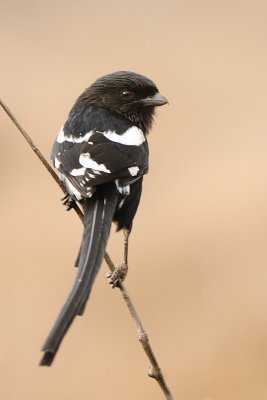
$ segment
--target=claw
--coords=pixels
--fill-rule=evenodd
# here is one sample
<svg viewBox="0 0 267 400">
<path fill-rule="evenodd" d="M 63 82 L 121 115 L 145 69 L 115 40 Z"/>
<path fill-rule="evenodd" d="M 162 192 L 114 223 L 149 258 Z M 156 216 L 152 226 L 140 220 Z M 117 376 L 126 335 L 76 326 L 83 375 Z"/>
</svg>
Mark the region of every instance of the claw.
<svg viewBox="0 0 267 400">
<path fill-rule="evenodd" d="M 70 194 L 67 193 L 63 198 L 62 196 L 61 203 L 66 207 L 66 211 L 68 211 L 72 209 L 75 202 L 75 201 Z"/>
<path fill-rule="evenodd" d="M 114 288 L 118 286 L 120 282 L 124 280 L 127 274 L 128 270 L 128 265 L 124 263 L 122 264 L 113 270 L 113 271 L 106 274 L 106 278 L 108 279 L 108 283 L 110 284 L 112 288 Z"/>
</svg>

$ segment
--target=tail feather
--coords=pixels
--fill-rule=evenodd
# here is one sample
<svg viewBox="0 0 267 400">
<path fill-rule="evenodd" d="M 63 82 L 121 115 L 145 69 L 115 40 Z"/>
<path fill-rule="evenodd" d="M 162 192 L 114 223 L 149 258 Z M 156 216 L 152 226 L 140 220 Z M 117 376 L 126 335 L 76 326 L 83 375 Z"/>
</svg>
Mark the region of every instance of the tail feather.
<svg viewBox="0 0 267 400">
<path fill-rule="evenodd" d="M 68 329 L 76 316 L 82 314 L 91 291 L 92 286 L 103 259 L 112 221 L 115 211 L 117 203 L 117 189 L 112 186 L 110 192 L 105 190 L 105 194 L 99 194 L 90 199 L 85 199 L 84 210 L 84 232 L 78 260 L 78 270 L 74 285 L 70 294 L 57 319 L 42 349 L 45 352 L 39 365 L 51 365 L 59 347 Z"/>
</svg>

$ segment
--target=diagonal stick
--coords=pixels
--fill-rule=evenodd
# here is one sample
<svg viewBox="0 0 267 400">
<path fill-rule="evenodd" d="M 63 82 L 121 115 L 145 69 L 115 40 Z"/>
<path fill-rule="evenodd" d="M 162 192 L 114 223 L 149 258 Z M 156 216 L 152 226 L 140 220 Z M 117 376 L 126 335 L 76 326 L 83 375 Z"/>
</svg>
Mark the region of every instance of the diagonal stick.
<svg viewBox="0 0 267 400">
<path fill-rule="evenodd" d="M 117 287 L 120 289 L 123 298 L 135 323 L 137 331 L 138 338 L 146 354 L 150 361 L 151 365 L 149 368 L 148 375 L 156 380 L 161 388 L 167 400 L 175 400 L 170 390 L 167 385 L 157 360 L 150 344 L 148 336 L 143 327 L 142 323 L 125 286 L 121 281 Z M 42 163 L 64 193 L 66 193 L 66 190 L 62 182 L 58 176 L 40 151 L 25 130 L 19 123 L 10 109 L 6 105 L 0 98 L 0 104 L 6 113 L 18 129 Z M 107 252 L 105 252 L 105 260 L 110 270 L 113 271 L 115 267 L 113 262 Z M 83 221 L 83 213 L 75 201 L 73 208 L 81 220 Z"/>
</svg>

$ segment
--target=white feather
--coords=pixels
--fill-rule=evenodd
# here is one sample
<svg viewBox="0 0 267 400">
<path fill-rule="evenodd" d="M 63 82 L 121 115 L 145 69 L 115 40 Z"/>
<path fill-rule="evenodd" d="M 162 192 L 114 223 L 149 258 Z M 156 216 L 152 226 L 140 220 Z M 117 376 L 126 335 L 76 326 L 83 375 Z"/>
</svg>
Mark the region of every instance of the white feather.
<svg viewBox="0 0 267 400">
<path fill-rule="evenodd" d="M 57 141 L 58 143 L 62 143 L 65 141 L 69 142 L 76 143 L 88 142 L 89 138 L 95 133 L 92 131 L 90 131 L 86 133 L 83 135 L 79 135 L 78 137 L 71 135 L 69 136 L 65 135 L 64 131 L 64 127 L 62 127 L 57 137 Z"/>
<path fill-rule="evenodd" d="M 81 200 L 82 198 L 81 194 L 79 192 L 72 184 L 63 174 L 62 176 L 62 180 L 64 181 L 69 193 L 77 198 L 77 200 Z"/>
<path fill-rule="evenodd" d="M 57 168 L 58 169 L 61 163 L 58 159 L 59 158 L 55 157 L 54 164 L 55 164 L 55 168 Z"/>
<path fill-rule="evenodd" d="M 127 130 L 122 134 L 120 135 L 113 131 L 102 132 L 102 133 L 105 137 L 111 141 L 125 145 L 129 145 L 138 146 L 140 145 L 146 140 L 142 130 L 135 126 L 133 126 Z"/>
<path fill-rule="evenodd" d="M 85 167 L 82 167 L 78 169 L 74 169 L 69 173 L 73 176 L 80 176 L 84 175 L 84 173 L 86 169 Z"/>
<path fill-rule="evenodd" d="M 108 169 L 106 167 L 104 164 L 98 164 L 97 162 L 90 158 L 90 154 L 88 153 L 82 153 L 79 158 L 79 161 L 80 163 L 83 167 L 108 173 L 112 172 Z"/>
<path fill-rule="evenodd" d="M 139 167 L 137 166 L 131 166 L 133 167 L 129 167 L 128 170 L 132 177 L 133 176 L 137 176 L 137 175 L 139 171 Z"/>
</svg>

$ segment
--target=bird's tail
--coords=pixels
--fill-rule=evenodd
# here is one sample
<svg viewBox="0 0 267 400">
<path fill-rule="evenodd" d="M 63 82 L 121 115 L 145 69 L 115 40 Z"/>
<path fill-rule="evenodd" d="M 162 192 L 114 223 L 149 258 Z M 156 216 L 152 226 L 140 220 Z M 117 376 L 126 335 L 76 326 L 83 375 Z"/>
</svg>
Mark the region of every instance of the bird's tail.
<svg viewBox="0 0 267 400">
<path fill-rule="evenodd" d="M 76 315 L 81 315 L 84 309 L 97 273 L 101 265 L 104 255 L 117 202 L 117 190 L 115 186 L 111 185 L 109 191 L 105 184 L 105 190 L 97 192 L 92 198 L 85 200 L 84 209 L 84 232 L 78 260 L 78 270 L 75 282 L 71 292 L 56 321 L 42 349 L 44 354 L 41 360 L 40 365 L 50 366 L 65 335 Z"/>
</svg>

